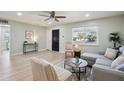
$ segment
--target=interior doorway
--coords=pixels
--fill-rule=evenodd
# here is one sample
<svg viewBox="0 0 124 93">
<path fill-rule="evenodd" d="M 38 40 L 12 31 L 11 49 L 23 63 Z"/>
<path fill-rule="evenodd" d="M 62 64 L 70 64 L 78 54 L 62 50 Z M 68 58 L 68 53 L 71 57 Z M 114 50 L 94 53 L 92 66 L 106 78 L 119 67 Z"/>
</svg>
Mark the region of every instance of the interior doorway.
<svg viewBox="0 0 124 93">
<path fill-rule="evenodd" d="M 59 29 L 54 29 L 56 30 L 52 30 L 52 50 L 55 51 L 59 51 Z"/>
<path fill-rule="evenodd" d="M 5 52 L 9 52 L 10 48 L 10 25 L 6 24 L 8 25 L 4 24 L 0 24 L 0 51 L 1 53 L 7 51 Z"/>
</svg>

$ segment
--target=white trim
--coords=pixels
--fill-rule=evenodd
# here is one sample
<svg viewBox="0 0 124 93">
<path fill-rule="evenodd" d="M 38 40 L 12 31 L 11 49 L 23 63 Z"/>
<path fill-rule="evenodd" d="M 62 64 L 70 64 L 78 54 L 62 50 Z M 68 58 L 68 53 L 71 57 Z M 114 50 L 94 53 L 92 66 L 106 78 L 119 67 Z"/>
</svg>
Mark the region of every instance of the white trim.
<svg viewBox="0 0 124 93">
<path fill-rule="evenodd" d="M 37 51 L 40 51 L 38 52 L 42 51 L 47 50 L 47 48 L 45 48 Z"/>
<path fill-rule="evenodd" d="M 59 51 L 59 53 L 65 53 L 65 51 Z"/>
<path fill-rule="evenodd" d="M 12 55 L 10 51 L 10 56 L 22 55 L 23 53 L 22 52 L 16 53 L 13 54 L 12 52 Z"/>
</svg>

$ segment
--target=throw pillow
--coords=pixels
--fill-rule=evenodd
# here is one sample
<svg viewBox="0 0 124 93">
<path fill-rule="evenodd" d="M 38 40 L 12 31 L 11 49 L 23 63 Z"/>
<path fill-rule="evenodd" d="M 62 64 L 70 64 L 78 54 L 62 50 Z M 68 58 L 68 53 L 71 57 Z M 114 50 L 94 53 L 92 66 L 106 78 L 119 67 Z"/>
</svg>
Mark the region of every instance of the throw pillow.
<svg viewBox="0 0 124 93">
<path fill-rule="evenodd" d="M 124 50 L 124 46 L 122 46 L 119 48 L 119 52 L 122 53 Z"/>
<path fill-rule="evenodd" d="M 122 55 L 124 55 L 124 49 L 122 52 Z"/>
<path fill-rule="evenodd" d="M 111 68 L 115 68 L 119 65 L 123 63 L 124 63 L 124 56 L 122 55 L 120 56 L 113 61 L 111 65 Z"/>
<path fill-rule="evenodd" d="M 118 50 L 113 49 L 109 48 L 108 47 L 104 55 L 104 56 L 112 60 L 114 60 L 116 57 L 118 53 Z"/>
<path fill-rule="evenodd" d="M 114 69 L 116 69 L 122 71 L 124 71 L 124 63 L 119 65 Z"/>
</svg>

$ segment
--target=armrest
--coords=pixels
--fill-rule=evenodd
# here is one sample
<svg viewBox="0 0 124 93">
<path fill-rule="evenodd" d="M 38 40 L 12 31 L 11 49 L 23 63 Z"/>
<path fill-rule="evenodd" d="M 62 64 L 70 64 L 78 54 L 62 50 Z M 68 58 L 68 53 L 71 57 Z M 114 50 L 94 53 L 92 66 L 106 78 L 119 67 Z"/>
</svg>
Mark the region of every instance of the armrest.
<svg viewBox="0 0 124 93">
<path fill-rule="evenodd" d="M 72 78 L 72 73 L 67 70 L 57 66 L 54 66 L 55 70 L 60 81 L 72 81 L 73 77 Z"/>
<path fill-rule="evenodd" d="M 101 81 L 105 81 L 103 80 L 108 81 L 123 81 L 124 79 L 124 72 L 113 69 L 112 69 L 109 67 L 101 65 L 96 64 L 94 65 L 93 66 L 91 73 L 91 78 L 92 80 Z"/>
</svg>

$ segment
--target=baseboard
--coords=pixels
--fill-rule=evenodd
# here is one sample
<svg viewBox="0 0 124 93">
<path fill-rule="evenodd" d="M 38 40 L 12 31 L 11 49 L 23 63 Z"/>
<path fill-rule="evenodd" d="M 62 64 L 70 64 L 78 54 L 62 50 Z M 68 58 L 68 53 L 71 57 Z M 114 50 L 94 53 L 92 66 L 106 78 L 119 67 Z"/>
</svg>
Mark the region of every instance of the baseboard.
<svg viewBox="0 0 124 93">
<path fill-rule="evenodd" d="M 37 50 L 40 52 L 41 51 L 48 50 L 46 48 L 45 49 Z"/>
<path fill-rule="evenodd" d="M 59 53 L 65 53 L 65 51 L 59 51 Z"/>
<path fill-rule="evenodd" d="M 22 55 L 24 53 L 20 52 L 18 53 L 11 54 L 10 52 L 10 56 Z"/>
<path fill-rule="evenodd" d="M 24 52 L 20 52 L 18 53 L 10 54 L 10 56 L 22 55 L 23 53 Z M 40 52 L 48 49 L 45 49 L 47 48 L 39 50 L 38 51 Z"/>
</svg>

